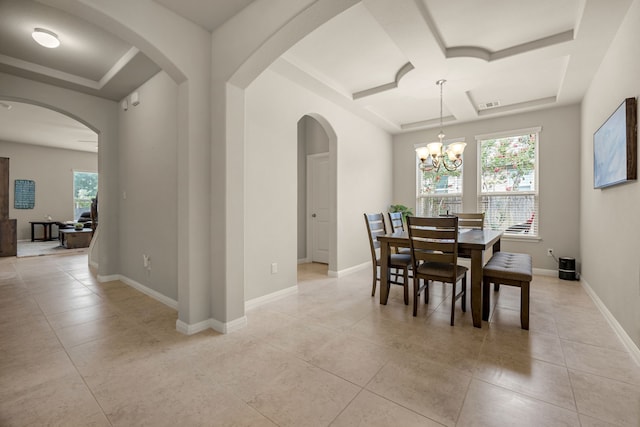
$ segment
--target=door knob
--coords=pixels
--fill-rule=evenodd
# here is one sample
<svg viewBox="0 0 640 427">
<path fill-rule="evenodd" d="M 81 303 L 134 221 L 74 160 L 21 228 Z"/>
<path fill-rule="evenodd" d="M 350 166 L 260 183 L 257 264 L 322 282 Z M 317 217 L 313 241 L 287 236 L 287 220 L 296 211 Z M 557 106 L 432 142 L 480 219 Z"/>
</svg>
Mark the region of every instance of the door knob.
<svg viewBox="0 0 640 427">
<path fill-rule="evenodd" d="M 314 212 L 311 216 L 314 218 L 317 216 Z"/>
</svg>

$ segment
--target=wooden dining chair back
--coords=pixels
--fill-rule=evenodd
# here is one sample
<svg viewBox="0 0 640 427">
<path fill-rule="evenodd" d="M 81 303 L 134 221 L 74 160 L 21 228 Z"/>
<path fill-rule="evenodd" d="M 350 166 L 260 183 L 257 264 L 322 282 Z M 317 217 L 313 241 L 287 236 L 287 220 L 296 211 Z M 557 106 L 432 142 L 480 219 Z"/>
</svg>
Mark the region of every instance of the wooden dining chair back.
<svg viewBox="0 0 640 427">
<path fill-rule="evenodd" d="M 402 212 L 388 212 L 389 220 L 389 222 L 391 226 L 391 232 L 393 233 L 401 231 L 405 231 L 404 226 L 402 214 Z"/>
<path fill-rule="evenodd" d="M 425 303 L 428 303 L 429 281 L 438 281 L 452 284 L 451 319 L 450 325 L 454 326 L 455 302 L 462 297 L 462 310 L 466 312 L 466 267 L 457 265 L 458 251 L 458 217 L 446 217 L 427 218 L 419 217 L 407 217 L 407 226 L 410 243 L 413 269 L 414 299 L 413 315 L 417 316 L 417 302 L 419 294 L 423 291 L 425 292 Z M 457 283 L 462 280 L 461 292 L 457 292 Z"/>
<path fill-rule="evenodd" d="M 380 243 L 377 239 L 378 236 L 387 234 L 385 221 L 382 213 L 369 214 L 365 213 L 364 215 L 370 246 L 373 270 L 372 291 L 372 296 L 376 295 L 375 294 L 377 282 L 379 281 L 379 274 L 386 274 L 389 279 L 387 282 L 404 286 L 404 302 L 408 305 L 409 291 L 409 271 L 411 264 L 411 256 L 408 254 L 391 254 L 389 261 L 389 269 L 395 269 L 395 279 L 391 280 L 390 275 L 390 271 L 385 272 L 381 271 L 377 273 L 381 264 L 378 255 L 378 250 L 380 247 Z M 398 281 L 399 271 L 402 273 L 402 282 Z"/>
<path fill-rule="evenodd" d="M 403 220 L 403 216 L 402 212 L 388 212 L 389 220 L 391 227 L 391 233 L 400 232 L 404 232 L 405 228 Z M 394 253 L 405 254 L 410 254 L 410 249 L 405 247 L 394 247 L 393 249 Z"/>
<path fill-rule="evenodd" d="M 482 213 L 456 213 L 455 216 L 459 218 L 458 225 L 460 229 L 475 229 L 484 230 L 484 219 L 485 215 L 483 211 Z"/>
</svg>

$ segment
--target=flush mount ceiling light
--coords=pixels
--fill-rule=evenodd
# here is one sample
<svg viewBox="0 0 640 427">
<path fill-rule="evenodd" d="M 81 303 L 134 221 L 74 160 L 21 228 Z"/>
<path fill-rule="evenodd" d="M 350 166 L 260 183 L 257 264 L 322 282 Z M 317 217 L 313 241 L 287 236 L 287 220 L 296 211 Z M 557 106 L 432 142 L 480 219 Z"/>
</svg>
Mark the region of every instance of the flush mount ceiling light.
<svg viewBox="0 0 640 427">
<path fill-rule="evenodd" d="M 41 28 L 35 28 L 32 34 L 32 38 L 39 44 L 44 47 L 49 48 L 57 48 L 60 44 L 57 34 L 49 30 Z"/>
</svg>

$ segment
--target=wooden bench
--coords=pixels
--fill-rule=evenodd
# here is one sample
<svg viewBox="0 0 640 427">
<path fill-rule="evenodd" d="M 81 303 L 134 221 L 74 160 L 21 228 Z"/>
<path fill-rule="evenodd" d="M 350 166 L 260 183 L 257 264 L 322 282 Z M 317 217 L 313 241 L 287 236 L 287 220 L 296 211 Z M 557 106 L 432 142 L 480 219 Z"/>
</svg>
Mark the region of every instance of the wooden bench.
<svg viewBox="0 0 640 427">
<path fill-rule="evenodd" d="M 498 290 L 500 284 L 516 286 L 521 288 L 521 311 L 520 316 L 522 329 L 529 330 L 529 307 L 530 285 L 532 278 L 532 260 L 530 255 L 526 254 L 502 252 L 496 252 L 489 261 L 483 268 L 483 298 L 482 319 L 487 321 L 489 317 L 490 307 L 490 295 L 489 288 L 491 283 L 494 283 L 495 290 Z"/>
</svg>

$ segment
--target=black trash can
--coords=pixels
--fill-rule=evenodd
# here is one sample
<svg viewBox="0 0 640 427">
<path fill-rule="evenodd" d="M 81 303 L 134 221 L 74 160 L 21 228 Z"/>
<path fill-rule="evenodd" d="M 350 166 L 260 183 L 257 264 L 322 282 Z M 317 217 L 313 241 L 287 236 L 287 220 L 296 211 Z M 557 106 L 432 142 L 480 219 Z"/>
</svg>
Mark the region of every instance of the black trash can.
<svg viewBox="0 0 640 427">
<path fill-rule="evenodd" d="M 568 257 L 559 257 L 559 278 L 565 280 L 576 280 L 576 272 L 575 259 Z"/>
</svg>

